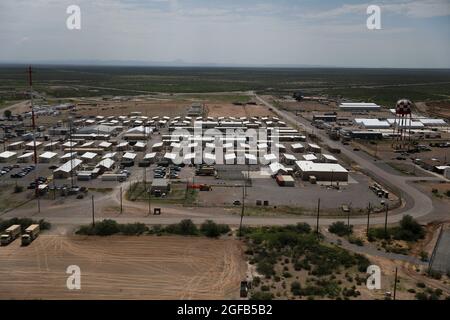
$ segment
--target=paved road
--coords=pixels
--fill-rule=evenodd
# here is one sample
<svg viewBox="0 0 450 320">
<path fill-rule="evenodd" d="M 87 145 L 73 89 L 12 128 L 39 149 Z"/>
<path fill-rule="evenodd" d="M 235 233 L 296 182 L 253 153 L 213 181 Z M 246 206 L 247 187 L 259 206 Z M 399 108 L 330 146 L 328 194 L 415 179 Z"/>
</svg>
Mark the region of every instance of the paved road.
<svg viewBox="0 0 450 320">
<path fill-rule="evenodd" d="M 255 95 L 256 99 L 270 108 L 277 114 L 289 122 L 304 128 L 306 132 L 314 132 L 317 136 L 321 138 L 324 143 L 332 147 L 341 149 L 341 152 L 356 163 L 362 168 L 373 176 L 377 180 L 399 191 L 402 199 L 406 202 L 406 206 L 400 210 L 390 215 L 389 222 L 397 222 L 401 220 L 402 216 L 408 214 L 416 218 L 427 215 L 433 211 L 433 206 L 431 198 L 409 184 L 411 180 L 423 180 L 420 177 L 416 177 L 412 178 L 393 174 L 386 171 L 381 168 L 374 162 L 370 156 L 358 152 L 354 152 L 351 148 L 340 143 L 332 140 L 323 132 L 315 128 L 305 119 L 297 117 L 290 113 L 279 109 L 259 96 Z M 366 219 L 353 219 L 352 224 L 364 224 Z M 383 217 L 374 218 L 373 222 L 378 223 L 382 223 Z M 425 180 L 433 180 L 429 178 L 423 178 Z"/>
</svg>

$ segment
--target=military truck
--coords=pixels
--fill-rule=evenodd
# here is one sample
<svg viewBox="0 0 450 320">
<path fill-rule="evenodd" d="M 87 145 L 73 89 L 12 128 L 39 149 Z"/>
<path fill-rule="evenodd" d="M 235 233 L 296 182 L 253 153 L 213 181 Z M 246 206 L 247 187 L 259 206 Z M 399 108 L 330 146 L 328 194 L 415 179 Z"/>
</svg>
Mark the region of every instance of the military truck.
<svg viewBox="0 0 450 320">
<path fill-rule="evenodd" d="M 33 241 L 36 239 L 39 234 L 40 230 L 39 224 L 32 224 L 26 229 L 24 235 L 23 233 L 21 240 L 23 246 L 28 245 Z"/>
<path fill-rule="evenodd" d="M 0 239 L 1 245 L 7 245 L 13 241 L 20 235 L 21 231 L 21 226 L 19 225 L 13 225 L 8 228 L 5 231 L 1 236 L 1 241 Z"/>
</svg>

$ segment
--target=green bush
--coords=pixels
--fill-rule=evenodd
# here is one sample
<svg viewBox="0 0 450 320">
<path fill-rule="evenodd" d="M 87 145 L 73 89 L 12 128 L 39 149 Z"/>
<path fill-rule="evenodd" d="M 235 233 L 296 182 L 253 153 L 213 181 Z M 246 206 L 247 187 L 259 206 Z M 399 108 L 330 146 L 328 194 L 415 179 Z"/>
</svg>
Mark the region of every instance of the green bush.
<svg viewBox="0 0 450 320">
<path fill-rule="evenodd" d="M 24 189 L 23 186 L 17 185 L 15 185 L 14 189 L 14 193 L 19 193 L 23 192 Z"/>
<path fill-rule="evenodd" d="M 425 283 L 421 282 L 419 282 L 415 285 L 419 288 L 425 288 L 426 287 Z"/>
<path fill-rule="evenodd" d="M 261 281 L 260 277 L 256 276 L 253 278 L 252 284 L 254 287 L 258 287 L 260 285 Z"/>
<path fill-rule="evenodd" d="M 217 224 L 211 220 L 207 220 L 201 225 L 200 230 L 200 232 L 206 236 L 215 238 L 220 236 L 220 235 L 228 233 L 230 230 L 229 226 L 224 224 Z"/>
<path fill-rule="evenodd" d="M 148 231 L 148 227 L 145 224 L 141 223 L 132 223 L 128 224 L 123 224 L 119 225 L 119 231 L 125 235 L 140 235 L 145 233 Z"/>
<path fill-rule="evenodd" d="M 164 230 L 165 232 L 173 234 L 186 235 L 198 235 L 199 232 L 197 226 L 189 219 L 185 219 L 180 222 L 180 223 L 176 224 L 172 224 L 165 227 Z"/>
<path fill-rule="evenodd" d="M 295 281 L 291 283 L 291 291 L 294 296 L 301 296 L 301 284 L 297 281 Z"/>
<path fill-rule="evenodd" d="M 265 292 L 260 291 L 252 293 L 250 300 L 272 300 L 273 298 L 273 294 L 269 292 Z"/>
<path fill-rule="evenodd" d="M 442 278 L 442 273 L 441 273 L 438 271 L 431 270 L 428 272 L 428 276 L 434 279 L 439 280 Z"/>
<path fill-rule="evenodd" d="M 335 222 L 329 226 L 328 231 L 342 237 L 343 236 L 349 235 L 352 234 L 353 230 L 353 226 L 349 226 L 343 222 L 341 221 L 337 221 L 339 222 Z"/>
<path fill-rule="evenodd" d="M 91 225 L 89 225 L 81 226 L 79 230 L 75 234 L 88 235 L 109 236 L 120 232 L 120 228 L 118 223 L 116 221 L 109 219 L 105 219 L 105 220 L 98 222 L 95 223 L 95 226 Z"/>
<path fill-rule="evenodd" d="M 384 228 L 374 228 L 369 230 L 369 238 L 384 239 L 392 239 L 399 240 L 410 241 L 414 242 L 424 238 L 425 234 L 424 228 L 414 219 L 409 215 L 405 215 L 400 222 L 400 226 L 398 227 L 388 228 L 386 235 Z"/>
<path fill-rule="evenodd" d="M 358 246 L 364 246 L 364 243 L 362 239 L 354 236 L 350 236 L 348 239 L 349 242 L 353 244 L 356 244 Z"/>
<path fill-rule="evenodd" d="M 274 267 L 273 263 L 272 263 L 265 259 L 265 260 L 258 261 L 256 269 L 260 274 L 262 274 L 267 277 L 270 277 L 275 274 Z"/>
</svg>

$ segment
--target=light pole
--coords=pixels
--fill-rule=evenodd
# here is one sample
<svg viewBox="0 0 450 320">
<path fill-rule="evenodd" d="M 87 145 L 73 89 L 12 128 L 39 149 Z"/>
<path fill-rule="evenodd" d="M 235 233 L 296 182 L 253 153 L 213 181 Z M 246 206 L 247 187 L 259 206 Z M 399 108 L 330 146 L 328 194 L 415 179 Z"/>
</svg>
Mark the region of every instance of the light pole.
<svg viewBox="0 0 450 320">
<path fill-rule="evenodd" d="M 123 211 L 123 200 L 122 198 L 123 194 L 122 185 L 120 188 L 120 213 L 124 212 Z"/>
<path fill-rule="evenodd" d="M 320 209 L 320 197 L 318 200 L 317 210 L 317 214 L 316 229 L 316 233 L 319 234 L 319 225 Z"/>
<path fill-rule="evenodd" d="M 94 202 L 94 195 L 91 196 L 92 212 L 92 224 L 94 228 L 95 225 L 95 217 Z"/>
<path fill-rule="evenodd" d="M 388 238 L 387 224 L 388 220 L 388 216 L 389 206 L 387 202 L 386 204 L 383 200 L 382 204 L 384 205 L 385 209 L 385 223 L 384 228 L 385 238 Z"/>
<path fill-rule="evenodd" d="M 151 213 L 151 188 L 149 188 L 148 193 L 148 215 L 152 214 Z"/>
<path fill-rule="evenodd" d="M 242 235 L 242 226 L 243 218 L 245 210 L 245 192 L 244 187 L 243 185 L 242 192 L 242 204 L 241 213 L 239 229 L 239 237 L 243 236 Z"/>
</svg>

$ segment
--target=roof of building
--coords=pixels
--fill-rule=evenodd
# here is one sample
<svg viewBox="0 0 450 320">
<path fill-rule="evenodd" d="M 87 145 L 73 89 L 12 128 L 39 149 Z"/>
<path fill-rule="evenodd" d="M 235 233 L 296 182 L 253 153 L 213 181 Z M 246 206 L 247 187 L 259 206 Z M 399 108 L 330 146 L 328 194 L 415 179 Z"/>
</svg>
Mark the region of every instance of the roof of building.
<svg viewBox="0 0 450 320">
<path fill-rule="evenodd" d="M 376 128 L 385 127 L 390 127 L 390 123 L 387 121 L 382 121 L 378 119 L 371 119 L 357 118 L 353 121 L 356 123 L 365 127 L 378 127 Z"/>
<path fill-rule="evenodd" d="M 302 155 L 303 159 L 307 161 L 311 161 L 319 159 L 313 154 L 304 154 L 306 155 Z"/>
<path fill-rule="evenodd" d="M 67 153 L 66 153 L 59 158 L 63 159 L 70 158 L 72 157 L 75 157 L 77 153 L 75 152 L 69 152 Z"/>
<path fill-rule="evenodd" d="M 128 159 L 133 160 L 136 158 L 137 154 L 129 152 L 126 152 L 123 156 L 124 159 Z"/>
<path fill-rule="evenodd" d="M 289 170 L 283 165 L 278 162 L 274 162 L 270 164 L 269 167 L 270 170 L 272 175 L 275 174 L 276 174 L 281 171 L 286 172 Z"/>
<path fill-rule="evenodd" d="M 78 159 L 73 159 L 68 161 L 55 170 L 54 172 L 62 171 L 63 172 L 69 172 L 79 166 L 82 162 L 82 160 Z"/>
<path fill-rule="evenodd" d="M 109 158 L 105 158 L 107 159 L 104 159 L 98 163 L 96 167 L 100 167 L 101 166 L 108 169 L 112 168 L 115 162 L 113 162 L 115 161 Z"/>
<path fill-rule="evenodd" d="M 34 153 L 32 152 L 27 152 L 29 153 L 25 153 L 21 155 L 18 157 L 19 159 L 28 158 L 32 156 L 33 156 Z"/>
<path fill-rule="evenodd" d="M 322 154 L 322 155 L 325 159 L 333 161 L 337 161 L 337 158 L 332 155 L 326 154 Z"/>
<path fill-rule="evenodd" d="M 110 158 L 114 158 L 116 156 L 117 152 L 109 152 L 111 153 L 107 153 L 101 158 L 103 159 Z"/>
<path fill-rule="evenodd" d="M 348 172 L 348 170 L 347 170 L 339 164 L 329 163 L 317 163 L 310 161 L 296 161 L 296 165 L 298 169 L 304 172 Z"/>
<path fill-rule="evenodd" d="M 295 149 L 304 148 L 303 144 L 299 143 L 296 143 L 291 145 L 293 149 L 294 148 Z"/>
<path fill-rule="evenodd" d="M 53 152 L 47 152 L 49 151 L 42 153 L 44 154 L 39 155 L 40 158 L 49 159 L 53 158 L 53 157 L 57 156 L 57 153 Z"/>
<path fill-rule="evenodd" d="M 284 153 L 283 155 L 286 159 L 291 160 L 297 160 L 295 156 L 293 155 Z"/>
<path fill-rule="evenodd" d="M 97 153 L 89 152 L 85 152 L 81 157 L 81 158 L 88 159 L 93 159 L 98 155 Z"/>
<path fill-rule="evenodd" d="M 107 148 L 111 146 L 113 144 L 111 143 L 106 141 L 102 141 L 98 146 L 101 148 Z"/>
<path fill-rule="evenodd" d="M 5 151 L 1 153 L 0 154 L 0 158 L 9 158 L 14 156 L 18 153 L 9 151 Z"/>
</svg>

